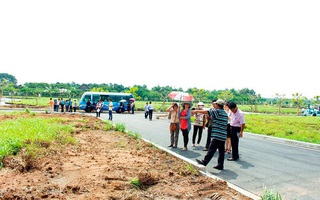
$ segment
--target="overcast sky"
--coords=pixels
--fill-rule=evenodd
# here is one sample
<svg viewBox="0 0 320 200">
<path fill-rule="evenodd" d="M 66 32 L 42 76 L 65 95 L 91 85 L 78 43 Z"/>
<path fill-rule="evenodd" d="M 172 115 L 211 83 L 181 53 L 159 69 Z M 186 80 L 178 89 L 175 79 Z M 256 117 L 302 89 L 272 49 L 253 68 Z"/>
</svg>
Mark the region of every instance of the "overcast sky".
<svg viewBox="0 0 320 200">
<path fill-rule="evenodd" d="M 211 90 L 251 88 L 264 97 L 273 97 L 276 93 L 283 94 L 290 98 L 292 93 L 298 92 L 309 98 L 320 94 L 320 1 L 271 0 L 265 1 L 211 1 L 166 0 L 158 1 L 149 0 L 141 1 L 132 0 L 112 1 L 85 1 L 81 0 L 71 1 L 65 0 L 61 1 L 31 0 L 10 1 L 0 0 L 0 73 L 8 73 L 15 76 L 21 85 L 27 82 L 70 83 L 114 83 L 129 86 L 146 84 L 149 89 L 158 85 L 187 89 L 193 87 Z"/>
</svg>

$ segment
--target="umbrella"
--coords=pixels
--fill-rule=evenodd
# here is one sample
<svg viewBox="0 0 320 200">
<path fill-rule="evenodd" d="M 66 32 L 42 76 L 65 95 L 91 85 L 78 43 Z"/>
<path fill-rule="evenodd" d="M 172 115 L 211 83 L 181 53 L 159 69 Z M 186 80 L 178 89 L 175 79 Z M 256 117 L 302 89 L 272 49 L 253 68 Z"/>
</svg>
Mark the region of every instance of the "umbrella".
<svg viewBox="0 0 320 200">
<path fill-rule="evenodd" d="M 170 98 L 174 100 L 183 101 L 193 101 L 194 99 L 194 97 L 190 94 L 183 92 L 177 91 L 173 91 L 169 93 L 168 96 Z"/>
<path fill-rule="evenodd" d="M 134 98 L 130 98 L 129 100 L 134 102 L 136 100 Z"/>
<path fill-rule="evenodd" d="M 120 100 L 120 102 L 127 102 L 125 101 L 127 100 L 124 99 Z"/>
</svg>

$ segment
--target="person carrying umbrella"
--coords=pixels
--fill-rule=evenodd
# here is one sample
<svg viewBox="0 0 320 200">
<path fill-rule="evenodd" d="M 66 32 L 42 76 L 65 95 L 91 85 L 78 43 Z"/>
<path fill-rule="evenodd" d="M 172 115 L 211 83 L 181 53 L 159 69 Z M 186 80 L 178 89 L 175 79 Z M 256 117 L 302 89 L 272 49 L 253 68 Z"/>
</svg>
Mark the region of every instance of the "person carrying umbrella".
<svg viewBox="0 0 320 200">
<path fill-rule="evenodd" d="M 190 106 L 191 108 L 191 103 L 189 102 L 184 102 L 182 105 L 182 109 L 180 112 L 179 119 L 180 117 L 180 128 L 182 132 L 183 136 L 184 146 L 182 149 L 184 151 L 188 150 L 187 149 L 187 147 L 189 140 L 189 134 L 188 136 L 190 129 L 191 131 L 191 111 Z"/>
</svg>

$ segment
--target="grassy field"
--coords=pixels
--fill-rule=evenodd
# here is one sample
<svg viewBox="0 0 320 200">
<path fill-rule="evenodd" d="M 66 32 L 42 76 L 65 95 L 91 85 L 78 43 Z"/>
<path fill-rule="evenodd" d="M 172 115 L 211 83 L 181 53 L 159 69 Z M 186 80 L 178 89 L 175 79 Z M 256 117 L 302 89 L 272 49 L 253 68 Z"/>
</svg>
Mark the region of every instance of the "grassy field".
<svg viewBox="0 0 320 200">
<path fill-rule="evenodd" d="M 35 156 L 40 150 L 42 146 L 47 146 L 47 143 L 53 143 L 58 140 L 62 144 L 70 143 L 74 143 L 75 139 L 70 136 L 73 131 L 73 127 L 64 125 L 60 123 L 62 119 L 57 117 L 43 118 L 38 118 L 32 117 L 36 114 L 25 112 L 13 112 L 9 114 L 7 113 L 0 113 L 1 117 L 5 118 L 7 120 L 1 120 L 0 125 L 0 162 L 4 156 L 10 155 L 14 155 L 20 151 L 21 148 L 29 147 L 25 149 L 31 150 L 30 152 L 26 152 L 26 154 Z M 21 117 L 11 119 L 10 115 L 17 115 Z M 0 164 L 1 167 L 1 161 Z"/>
<path fill-rule="evenodd" d="M 277 137 L 312 143 L 320 144 L 320 130 L 319 126 L 320 122 L 320 117 L 314 117 L 310 116 L 306 117 L 298 116 L 284 116 L 261 114 L 246 114 L 245 117 L 246 123 L 246 127 L 245 131 L 248 132 Z"/>
</svg>

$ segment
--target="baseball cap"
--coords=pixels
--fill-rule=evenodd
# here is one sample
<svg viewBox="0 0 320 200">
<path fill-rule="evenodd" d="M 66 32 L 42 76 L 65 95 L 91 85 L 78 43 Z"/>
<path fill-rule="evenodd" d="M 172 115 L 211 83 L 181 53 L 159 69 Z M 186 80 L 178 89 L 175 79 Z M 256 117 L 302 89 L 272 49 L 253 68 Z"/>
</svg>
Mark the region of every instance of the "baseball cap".
<svg viewBox="0 0 320 200">
<path fill-rule="evenodd" d="M 214 102 L 213 103 L 220 105 L 224 105 L 226 103 L 221 99 L 219 99 Z"/>
</svg>

